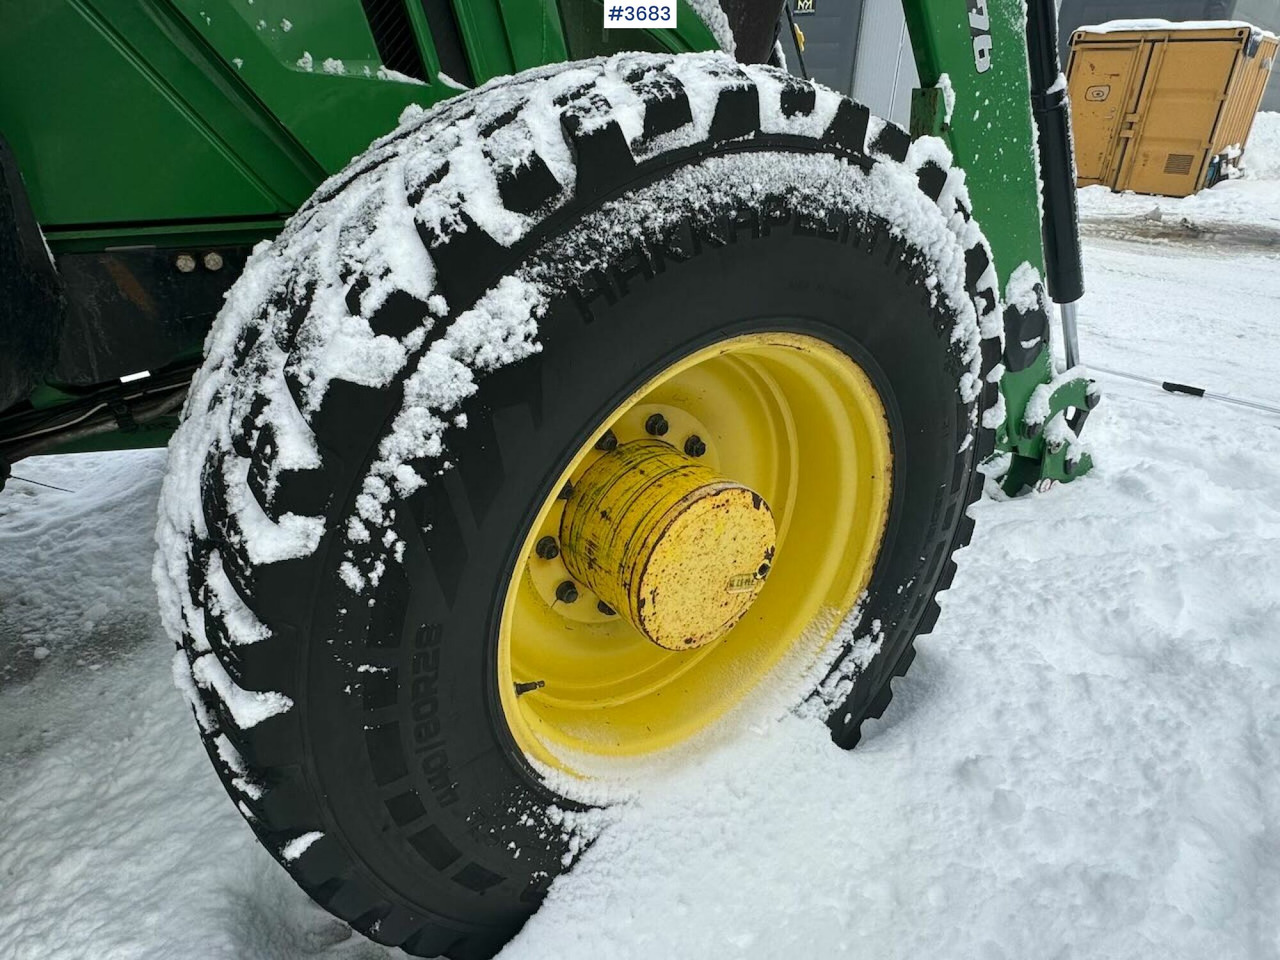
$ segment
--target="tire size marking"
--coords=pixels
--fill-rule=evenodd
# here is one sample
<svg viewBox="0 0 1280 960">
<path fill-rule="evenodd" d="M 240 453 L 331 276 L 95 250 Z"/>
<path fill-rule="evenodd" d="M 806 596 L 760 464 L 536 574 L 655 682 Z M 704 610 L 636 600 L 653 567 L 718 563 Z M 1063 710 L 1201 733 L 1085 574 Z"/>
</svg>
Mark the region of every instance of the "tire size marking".
<svg viewBox="0 0 1280 960">
<path fill-rule="evenodd" d="M 418 631 L 412 658 L 411 701 L 414 750 L 419 758 L 420 767 L 438 803 L 443 807 L 456 803 L 458 797 L 441 731 L 438 681 L 439 677 L 440 647 L 443 631 L 440 624 L 426 624 Z"/>
<path fill-rule="evenodd" d="M 589 270 L 570 283 L 567 290 L 586 324 L 596 320 L 591 304 L 601 298 L 609 306 L 632 291 L 638 280 L 647 281 L 666 270 L 667 264 L 684 262 L 710 248 L 720 248 L 738 242 L 742 234 L 756 240 L 790 224 L 794 234 L 821 234 L 837 237 L 841 230 L 831 232 L 828 226 L 815 222 L 792 221 L 791 213 L 783 209 L 766 209 L 762 211 L 754 209 L 740 211 L 733 217 L 721 216 L 711 223 L 686 221 L 673 234 L 656 241 L 646 240 L 625 257 L 621 257 L 604 272 L 598 269 Z M 847 222 L 843 228 L 846 239 L 849 228 Z"/>
<path fill-rule="evenodd" d="M 992 40 L 990 32 L 990 17 L 988 7 L 988 0 L 968 0 L 968 19 L 972 42 L 972 46 L 976 70 L 979 74 L 987 72 L 991 68 Z"/>
</svg>

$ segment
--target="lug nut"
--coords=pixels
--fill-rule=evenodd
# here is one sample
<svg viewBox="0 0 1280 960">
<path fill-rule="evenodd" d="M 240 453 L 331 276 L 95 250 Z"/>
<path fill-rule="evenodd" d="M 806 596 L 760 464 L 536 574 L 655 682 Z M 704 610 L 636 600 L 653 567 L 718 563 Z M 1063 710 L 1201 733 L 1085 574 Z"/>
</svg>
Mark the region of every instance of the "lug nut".
<svg viewBox="0 0 1280 960">
<path fill-rule="evenodd" d="M 174 263 L 177 270 L 182 273 L 192 273 L 196 268 L 196 263 L 195 259 L 192 255 L 183 253 L 177 256 Z"/>
<path fill-rule="evenodd" d="M 558 499 L 563 500 L 568 500 L 573 492 L 573 487 L 571 482 L 566 482 L 558 494 Z"/>
<path fill-rule="evenodd" d="M 548 535 L 539 539 L 536 545 L 535 550 L 538 557 L 545 560 L 552 560 L 559 556 L 560 551 L 556 539 L 552 536 Z"/>
<path fill-rule="evenodd" d="M 556 589 L 555 596 L 558 601 L 570 604 L 576 602 L 579 596 L 578 590 L 575 583 L 569 579 L 560 583 Z"/>
<path fill-rule="evenodd" d="M 606 616 L 612 616 L 616 615 L 616 611 L 602 600 L 597 602 L 597 611 Z"/>
<path fill-rule="evenodd" d="M 617 437 L 611 429 L 605 432 L 597 441 L 595 445 L 596 450 L 607 452 L 614 450 L 618 444 Z"/>
<path fill-rule="evenodd" d="M 1042 422 L 1025 423 L 1025 433 L 1027 437 L 1033 439 L 1039 436 L 1042 430 L 1043 426 Z"/>
<path fill-rule="evenodd" d="M 684 451 L 688 456 L 696 458 L 703 456 L 706 452 L 706 445 L 699 436 L 695 434 L 688 437 L 684 444 Z"/>
<path fill-rule="evenodd" d="M 216 272 L 222 268 L 224 264 L 223 257 L 217 251 L 211 251 L 204 254 L 202 260 L 203 264 L 207 270 Z"/>
<path fill-rule="evenodd" d="M 659 437 L 663 436 L 669 431 L 669 424 L 665 417 L 659 413 L 655 413 L 648 417 L 645 424 L 646 431 L 651 435 Z"/>
</svg>

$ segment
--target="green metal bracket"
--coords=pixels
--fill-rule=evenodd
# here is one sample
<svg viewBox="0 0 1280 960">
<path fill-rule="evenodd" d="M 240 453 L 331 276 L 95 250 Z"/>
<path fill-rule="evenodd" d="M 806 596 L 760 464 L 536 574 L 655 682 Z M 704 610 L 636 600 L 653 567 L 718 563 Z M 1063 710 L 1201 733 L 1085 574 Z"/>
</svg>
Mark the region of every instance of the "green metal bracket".
<svg viewBox="0 0 1280 960">
<path fill-rule="evenodd" d="M 1008 492 L 1015 493 L 1024 488 L 1041 486 L 1046 482 L 1069 482 L 1088 472 L 1093 464 L 1091 456 L 1079 441 L 1078 433 L 1089 413 L 1097 404 L 1100 395 L 1094 382 L 1069 371 L 1064 375 L 1037 386 L 1020 416 L 1021 439 L 1007 444 L 1012 459 L 1002 487 Z"/>
<path fill-rule="evenodd" d="M 909 131 L 912 137 L 932 136 L 945 138 L 950 128 L 947 116 L 944 92 L 941 87 L 916 88 L 912 94 Z"/>
</svg>

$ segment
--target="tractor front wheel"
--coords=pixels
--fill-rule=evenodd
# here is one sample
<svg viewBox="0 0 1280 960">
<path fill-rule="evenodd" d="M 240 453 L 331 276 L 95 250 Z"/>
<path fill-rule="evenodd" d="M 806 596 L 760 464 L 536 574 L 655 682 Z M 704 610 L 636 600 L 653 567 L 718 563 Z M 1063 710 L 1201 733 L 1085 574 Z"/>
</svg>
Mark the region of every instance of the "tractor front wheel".
<svg viewBox="0 0 1280 960">
<path fill-rule="evenodd" d="M 987 250 L 966 209 L 963 183 L 936 142 L 918 144 L 830 90 L 716 55 L 630 56 L 535 71 L 464 95 L 405 123 L 317 193 L 273 246 L 256 254 L 219 319 L 176 440 L 163 495 L 156 574 L 166 622 L 180 647 L 174 666 L 220 776 L 258 836 L 314 899 L 370 937 L 423 956 L 488 957 L 516 932 L 582 845 L 574 826 L 595 782 L 695 740 L 753 697 L 806 676 L 788 695 L 817 700 L 837 742 L 854 745 L 864 718 L 880 715 L 950 579 L 991 437 L 980 415 L 994 400 L 995 300 Z"/>
</svg>

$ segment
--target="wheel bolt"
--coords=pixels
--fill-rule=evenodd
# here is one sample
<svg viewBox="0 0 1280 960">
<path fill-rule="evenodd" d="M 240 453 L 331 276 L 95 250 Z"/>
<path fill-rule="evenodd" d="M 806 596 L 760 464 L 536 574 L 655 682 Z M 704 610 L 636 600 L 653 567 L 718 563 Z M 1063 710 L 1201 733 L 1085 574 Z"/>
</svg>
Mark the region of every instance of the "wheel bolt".
<svg viewBox="0 0 1280 960">
<path fill-rule="evenodd" d="M 575 582 L 568 580 L 562 582 L 557 586 L 555 594 L 558 601 L 566 603 L 574 603 L 578 599 L 579 595 Z"/>
<path fill-rule="evenodd" d="M 558 499 L 563 500 L 568 500 L 573 492 L 573 487 L 571 482 L 566 482 L 558 494 Z"/>
<path fill-rule="evenodd" d="M 537 556 L 545 560 L 552 560 L 559 556 L 559 548 L 554 536 L 547 535 L 539 539 L 535 548 Z"/>
<path fill-rule="evenodd" d="M 1043 422 L 1031 422 L 1025 424 L 1025 433 L 1027 437 L 1033 439 L 1039 436 L 1043 428 Z"/>
<path fill-rule="evenodd" d="M 194 271 L 196 267 L 196 260 L 192 255 L 183 253 L 177 256 L 175 260 L 175 266 L 178 271 L 182 273 L 190 273 Z"/>
<path fill-rule="evenodd" d="M 605 432 L 597 441 L 595 445 L 596 450 L 607 452 L 614 450 L 618 444 L 617 437 L 611 429 Z"/>
<path fill-rule="evenodd" d="M 655 413 L 648 417 L 645 424 L 646 431 L 651 435 L 660 437 L 665 435 L 669 429 L 669 424 L 665 417 L 659 413 Z"/>
<path fill-rule="evenodd" d="M 215 272 L 221 269 L 225 263 L 220 253 L 211 250 L 203 255 L 202 262 L 207 270 Z"/>
<path fill-rule="evenodd" d="M 606 616 L 611 616 L 616 615 L 616 611 L 602 600 L 597 602 L 597 611 Z"/>
<path fill-rule="evenodd" d="M 703 456 L 706 452 L 706 445 L 699 436 L 695 434 L 688 437 L 684 444 L 684 451 L 688 456 L 696 458 Z"/>
</svg>

